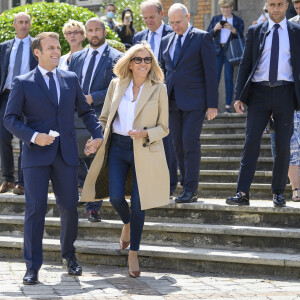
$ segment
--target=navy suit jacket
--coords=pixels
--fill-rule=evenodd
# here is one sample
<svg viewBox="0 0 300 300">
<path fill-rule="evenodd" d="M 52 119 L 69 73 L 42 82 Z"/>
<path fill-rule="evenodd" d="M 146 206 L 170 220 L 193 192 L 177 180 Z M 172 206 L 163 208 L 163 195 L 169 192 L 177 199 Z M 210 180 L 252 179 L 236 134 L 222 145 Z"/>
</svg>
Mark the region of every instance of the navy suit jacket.
<svg viewBox="0 0 300 300">
<path fill-rule="evenodd" d="M 220 40 L 221 30 L 217 30 L 215 33 L 214 29 L 215 25 L 222 20 L 222 15 L 216 15 L 218 16 L 214 16 L 211 21 L 207 30 L 213 37 L 214 39 L 214 43 L 217 56 L 220 52 Z M 244 36 L 244 23 L 242 19 L 238 17 L 233 14 L 233 27 L 235 28 L 237 32 L 240 36 L 242 39 Z M 228 40 L 228 41 L 233 38 L 238 38 L 237 34 L 234 34 L 232 32 Z"/>
<path fill-rule="evenodd" d="M 14 42 L 15 39 L 11 39 L 0 44 L 0 67 L 1 71 L 0 76 L 0 95 L 3 91 L 3 90 L 6 80 L 8 72 L 9 63 L 11 51 L 13 46 Z M 38 64 L 37 60 L 34 57 L 32 51 L 30 51 L 30 63 L 29 61 L 30 70 L 33 70 Z M 31 42 L 35 39 L 31 38 Z"/>
<path fill-rule="evenodd" d="M 118 58 L 122 53 L 115 49 L 107 45 L 101 57 L 95 70 L 90 88 L 90 93 L 93 99 L 93 107 L 95 110 L 98 117 L 101 113 L 108 87 L 113 77 L 113 66 Z M 78 77 L 80 82 L 82 81 L 82 71 L 85 59 L 88 53 L 88 48 L 87 48 L 73 54 L 69 66 L 69 70 L 75 72 Z"/>
<path fill-rule="evenodd" d="M 218 108 L 218 87 L 216 61 L 214 46 L 211 35 L 204 31 L 191 27 L 183 43 L 177 64 L 174 66 L 169 53 L 169 49 L 175 37 L 175 33 L 170 34 L 162 39 L 163 57 L 166 70 L 166 82 L 169 98 L 174 88 L 177 107 L 183 111 L 198 110 L 205 110 L 208 108 Z"/>
<path fill-rule="evenodd" d="M 147 41 L 149 32 L 149 29 L 146 29 L 136 34 L 133 39 L 133 45 L 134 45 L 143 41 Z M 173 32 L 173 30 L 171 26 L 164 24 L 163 30 L 162 33 L 162 38 L 169 34 Z M 163 51 L 162 44 L 160 44 L 160 48 L 158 56 L 158 61 L 161 65 L 162 63 L 162 53 Z M 162 67 L 164 70 L 163 66 Z"/>
<path fill-rule="evenodd" d="M 253 77 L 261 57 L 264 48 L 265 40 L 268 34 L 268 21 L 249 27 L 246 37 L 245 48 L 241 62 L 239 66 L 238 74 L 235 89 L 235 93 L 234 100 L 241 100 L 243 103 L 248 104 L 248 97 L 250 90 Z M 295 92 L 296 97 L 295 102 L 296 107 L 300 108 L 300 62 L 299 58 L 300 48 L 300 26 L 288 21 L 287 24 L 290 44 L 291 62 L 293 73 Z"/>
<path fill-rule="evenodd" d="M 4 118 L 4 126 L 14 135 L 23 141 L 22 156 L 22 168 L 46 166 L 50 165 L 54 161 L 59 146 L 65 163 L 71 166 L 79 165 L 78 150 L 74 125 L 74 111 L 77 110 L 79 115 L 94 138 L 102 138 L 102 133 L 101 126 L 91 106 L 87 103 L 82 91 L 75 73 L 61 70 L 57 70 L 57 77 L 59 81 L 60 89 L 60 99 L 58 109 L 52 100 L 51 94 L 38 67 L 26 74 L 15 77 L 8 101 Z M 48 134 L 50 130 L 54 130 L 60 133 L 60 136 L 55 138 L 55 143 L 44 147 L 31 143 L 31 138 L 35 132 L 44 133 Z M 24 122 L 20 120 L 24 114 Z"/>
</svg>

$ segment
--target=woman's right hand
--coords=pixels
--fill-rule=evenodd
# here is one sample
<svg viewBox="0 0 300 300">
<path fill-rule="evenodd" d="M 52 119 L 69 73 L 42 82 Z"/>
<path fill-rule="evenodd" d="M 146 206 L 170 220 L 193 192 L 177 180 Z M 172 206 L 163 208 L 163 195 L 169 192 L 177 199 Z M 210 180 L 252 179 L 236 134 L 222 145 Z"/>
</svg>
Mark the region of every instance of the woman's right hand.
<svg viewBox="0 0 300 300">
<path fill-rule="evenodd" d="M 215 25 L 214 29 L 215 33 L 217 30 L 221 30 L 222 28 L 222 26 L 220 22 L 219 22 Z"/>
</svg>

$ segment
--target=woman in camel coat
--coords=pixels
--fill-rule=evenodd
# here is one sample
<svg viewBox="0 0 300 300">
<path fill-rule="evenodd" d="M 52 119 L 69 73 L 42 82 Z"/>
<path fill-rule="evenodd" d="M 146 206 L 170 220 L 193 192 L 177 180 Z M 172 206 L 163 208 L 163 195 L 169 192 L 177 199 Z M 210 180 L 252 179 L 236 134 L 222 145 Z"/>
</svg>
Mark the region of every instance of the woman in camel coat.
<svg viewBox="0 0 300 300">
<path fill-rule="evenodd" d="M 129 269 L 129 276 L 136 277 L 140 276 L 140 271 L 137 254 L 140 245 L 146 209 L 167 205 L 169 201 L 170 181 L 162 139 L 169 134 L 168 123 L 168 101 L 166 87 L 163 82 L 164 77 L 148 43 L 143 43 L 134 46 L 128 50 L 115 66 L 114 71 L 118 78 L 112 80 L 109 87 L 100 119 L 104 132 L 104 141 L 95 158 L 87 176 L 82 193 L 81 202 L 94 201 L 109 197 L 112 204 L 118 213 L 124 225 L 120 239 L 120 247 L 123 251 L 130 245 L 128 261 Z M 129 208 L 124 195 L 131 195 L 131 210 Z"/>
</svg>

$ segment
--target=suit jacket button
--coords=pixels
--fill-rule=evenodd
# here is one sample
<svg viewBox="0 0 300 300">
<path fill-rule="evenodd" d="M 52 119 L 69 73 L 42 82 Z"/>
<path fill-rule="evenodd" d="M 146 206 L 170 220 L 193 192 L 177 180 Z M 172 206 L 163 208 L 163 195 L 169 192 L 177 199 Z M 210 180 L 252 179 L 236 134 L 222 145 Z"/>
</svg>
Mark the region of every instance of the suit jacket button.
<svg viewBox="0 0 300 300">
<path fill-rule="evenodd" d="M 146 147 L 146 143 L 143 143 L 143 147 Z"/>
</svg>

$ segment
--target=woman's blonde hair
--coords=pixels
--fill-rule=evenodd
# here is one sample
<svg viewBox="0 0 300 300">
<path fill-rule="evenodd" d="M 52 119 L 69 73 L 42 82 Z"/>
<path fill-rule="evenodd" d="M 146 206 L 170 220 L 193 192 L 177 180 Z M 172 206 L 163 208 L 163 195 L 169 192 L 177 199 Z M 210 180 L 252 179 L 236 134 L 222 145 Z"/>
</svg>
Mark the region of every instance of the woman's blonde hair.
<svg viewBox="0 0 300 300">
<path fill-rule="evenodd" d="M 62 29 L 63 34 L 65 35 L 67 31 L 67 29 L 71 27 L 75 27 L 79 28 L 83 35 L 86 36 L 86 31 L 85 27 L 83 23 L 75 20 L 71 20 L 71 19 L 66 23 L 65 23 Z"/>
<path fill-rule="evenodd" d="M 164 81 L 164 75 L 154 55 L 150 45 L 145 41 L 144 41 L 139 44 L 137 44 L 130 48 L 118 61 L 115 66 L 113 71 L 117 75 L 119 79 L 123 79 L 127 77 L 132 78 L 132 72 L 130 68 L 129 67 L 131 60 L 136 56 L 139 51 L 141 51 L 145 50 L 149 52 L 149 56 L 152 57 L 151 69 L 150 70 L 148 74 L 148 77 L 152 82 L 157 83 L 163 83 Z"/>
<path fill-rule="evenodd" d="M 219 0 L 219 6 L 222 7 L 229 7 L 234 6 L 234 1 L 232 0 Z"/>
</svg>

